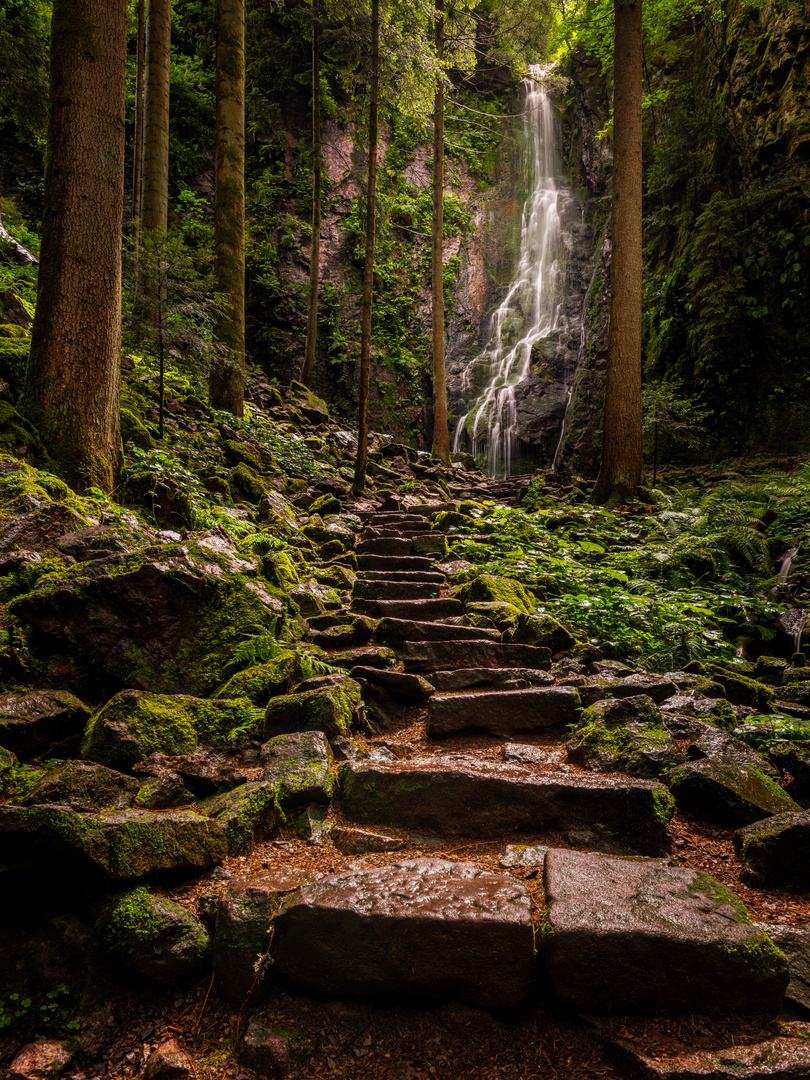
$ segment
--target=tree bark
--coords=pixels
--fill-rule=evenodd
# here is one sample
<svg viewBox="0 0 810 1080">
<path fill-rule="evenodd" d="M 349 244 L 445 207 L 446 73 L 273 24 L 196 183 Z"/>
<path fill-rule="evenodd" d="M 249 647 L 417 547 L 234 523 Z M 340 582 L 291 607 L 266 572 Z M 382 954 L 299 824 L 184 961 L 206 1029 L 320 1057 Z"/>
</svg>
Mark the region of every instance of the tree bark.
<svg viewBox="0 0 810 1080">
<path fill-rule="evenodd" d="M 375 234 L 378 124 L 379 69 L 379 0 L 372 0 L 372 29 L 369 120 L 369 147 L 366 214 L 366 228 L 361 322 L 361 337 L 358 438 L 358 445 L 352 493 L 357 497 L 363 492 L 365 484 L 368 443 L 368 416 L 373 290 Z"/>
<path fill-rule="evenodd" d="M 160 235 L 166 233 L 168 218 L 169 115 L 171 16 L 171 0 L 148 0 L 146 27 L 146 43 L 142 201 L 142 231 Z"/>
<path fill-rule="evenodd" d="M 138 0 L 137 12 L 136 74 L 135 97 L 135 117 L 133 141 L 133 163 L 130 231 L 133 249 L 137 251 L 139 240 L 140 228 L 144 127 L 143 93 L 144 83 L 145 25 L 145 0 Z"/>
<path fill-rule="evenodd" d="M 602 465 L 593 495 L 594 502 L 623 501 L 634 498 L 642 478 L 641 386 L 642 230 L 642 0 L 616 0 L 614 19 L 614 152 L 612 204 L 613 236 L 608 370 L 605 403 Z"/>
<path fill-rule="evenodd" d="M 311 243 L 308 322 L 304 365 L 300 381 L 309 389 L 313 378 L 317 340 L 320 267 L 320 244 L 322 181 L 320 96 L 320 59 L 318 25 L 319 11 L 318 0 L 312 0 L 312 118 L 313 182 L 312 239 Z"/>
<path fill-rule="evenodd" d="M 36 312 L 32 329 L 31 352 L 19 409 L 36 425 L 52 459 L 71 485 L 80 490 L 92 485 L 111 492 L 120 464 L 121 227 L 123 218 L 127 0 L 54 0 L 51 26 L 50 111 L 44 192 L 44 211 Z"/>
<path fill-rule="evenodd" d="M 444 90 L 443 75 L 439 76 L 434 96 L 433 183 L 432 261 L 432 333 L 433 355 L 433 454 L 447 466 L 450 462 L 450 451 L 447 406 L 445 362 L 445 348 L 443 234 L 444 157 Z M 436 58 L 441 62 L 444 54 L 444 0 L 435 0 L 436 12 L 434 31 Z"/>
<path fill-rule="evenodd" d="M 215 325 L 215 338 L 225 351 L 225 357 L 214 362 L 210 379 L 210 399 L 213 407 L 242 417 L 244 410 L 245 365 L 245 0 L 217 0 L 216 116 L 216 183 L 214 231 L 215 237 L 215 277 L 217 290 L 224 296 L 225 308 Z"/>
</svg>

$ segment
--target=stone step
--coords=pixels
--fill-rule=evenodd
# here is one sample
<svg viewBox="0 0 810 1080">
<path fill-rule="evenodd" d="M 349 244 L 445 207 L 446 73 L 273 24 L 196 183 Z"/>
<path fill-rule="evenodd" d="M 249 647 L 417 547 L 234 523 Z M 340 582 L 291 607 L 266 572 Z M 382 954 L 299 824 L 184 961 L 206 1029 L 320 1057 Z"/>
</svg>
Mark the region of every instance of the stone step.
<svg viewBox="0 0 810 1080">
<path fill-rule="evenodd" d="M 339 611 L 321 615 L 312 616 L 307 619 L 308 626 L 313 630 L 318 631 L 322 631 L 338 625 L 344 625 L 353 621 L 354 616 L 349 613 L 347 609 L 343 609 Z"/>
<path fill-rule="evenodd" d="M 378 641 L 394 648 L 404 647 L 405 643 L 448 642 L 459 644 L 463 642 L 474 642 L 478 644 L 485 642 L 500 642 L 501 635 L 498 631 L 433 622 L 390 618 L 386 617 L 380 620 L 375 632 Z M 410 671 L 417 673 L 430 668 L 408 667 Z"/>
<path fill-rule="evenodd" d="M 555 678 L 548 671 L 526 668 L 462 668 L 457 670 L 433 672 L 428 675 L 428 679 L 438 691 L 451 692 L 462 691 L 478 686 L 487 686 L 496 687 L 519 680 L 533 686 L 547 686 L 555 683 Z"/>
<path fill-rule="evenodd" d="M 405 600 L 371 600 L 358 598 L 352 600 L 350 610 L 354 612 L 376 618 L 415 620 L 421 622 L 431 622 L 447 618 L 464 616 L 464 605 L 459 599 L 446 597 Z"/>
<path fill-rule="evenodd" d="M 424 515 L 398 511 L 383 512 L 379 511 L 360 511 L 355 516 L 369 526 L 389 526 L 415 524 L 424 525 Z"/>
<path fill-rule="evenodd" d="M 548 933 L 543 934 L 543 963 L 550 990 L 568 1007 L 587 1013 L 693 1013 L 726 1011 L 777 1016 L 788 981 L 787 961 L 765 934 L 750 922 L 744 905 L 731 891 L 704 873 L 685 867 L 670 866 L 665 860 L 639 860 L 552 848 L 546 854 L 544 876 Z"/>
<path fill-rule="evenodd" d="M 274 920 L 273 956 L 275 969 L 306 990 L 333 997 L 358 996 L 373 998 L 407 995 L 423 1002 L 453 998 L 481 1008 L 518 1007 L 528 996 L 534 976 L 533 935 L 530 899 L 526 886 L 511 877 L 482 870 L 471 864 L 434 859 L 415 859 L 331 875 L 311 883 L 289 896 Z"/>
<path fill-rule="evenodd" d="M 419 676 L 390 670 L 364 666 L 356 666 L 350 670 L 350 676 L 356 680 L 363 679 L 383 689 L 394 698 L 408 702 L 422 702 L 428 699 L 434 692 L 434 688 L 426 680 Z"/>
<path fill-rule="evenodd" d="M 355 546 L 356 555 L 399 556 L 410 556 L 412 548 L 411 540 L 397 536 L 379 537 L 362 541 Z"/>
<path fill-rule="evenodd" d="M 657 782 L 597 777 L 545 775 L 519 765 L 435 757 L 382 764 L 365 762 L 348 763 L 340 769 L 341 808 L 346 818 L 360 824 L 393 826 L 447 836 L 496 837 L 522 832 L 532 834 L 578 829 L 602 832 L 628 850 L 647 855 L 660 854 L 668 843 L 667 826 L 674 804 L 665 787 Z"/>
<path fill-rule="evenodd" d="M 417 673 L 447 671 L 459 669 L 484 668 L 500 669 L 509 667 L 542 669 L 550 665 L 551 649 L 544 647 L 502 643 L 489 632 L 475 629 L 474 634 L 457 634 L 455 641 L 450 634 L 446 639 L 432 638 L 418 638 L 415 633 L 404 639 L 403 654 L 406 670 Z"/>
<path fill-rule="evenodd" d="M 440 585 L 434 582 L 378 580 L 374 581 L 356 580 L 352 590 L 352 598 L 370 601 L 389 601 L 420 600 L 438 597 Z"/>
<path fill-rule="evenodd" d="M 578 692 L 572 687 L 549 687 L 514 690 L 435 696 L 430 700 L 427 723 L 427 733 L 433 737 L 455 734 L 462 731 L 473 730 L 502 734 L 510 734 L 576 723 L 581 711 L 581 704 Z"/>
<path fill-rule="evenodd" d="M 369 540 L 377 538 L 406 537 L 423 534 L 425 529 L 425 521 L 421 518 L 419 522 L 387 526 L 370 525 L 364 528 L 361 534 L 361 541 Z"/>
<path fill-rule="evenodd" d="M 433 571 L 435 563 L 427 557 L 417 556 L 390 556 L 375 554 L 359 554 L 357 558 L 358 570 L 363 571 L 382 571 L 388 573 L 394 571 Z"/>
<path fill-rule="evenodd" d="M 429 583 L 441 585 L 446 583 L 446 575 L 438 571 L 433 570 L 421 571 L 379 571 L 368 570 L 357 573 L 357 581 L 389 581 L 423 583 Z"/>
</svg>

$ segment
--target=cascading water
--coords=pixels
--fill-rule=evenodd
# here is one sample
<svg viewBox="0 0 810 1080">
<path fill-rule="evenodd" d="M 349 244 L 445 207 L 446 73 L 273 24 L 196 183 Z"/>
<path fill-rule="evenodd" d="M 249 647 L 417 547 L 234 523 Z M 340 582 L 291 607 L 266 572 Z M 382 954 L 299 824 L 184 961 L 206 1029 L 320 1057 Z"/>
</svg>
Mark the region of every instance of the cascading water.
<svg viewBox="0 0 810 1080">
<path fill-rule="evenodd" d="M 454 433 L 454 453 L 464 448 L 466 440 L 471 440 L 477 457 L 485 453 L 487 472 L 491 475 L 510 475 L 516 447 L 516 389 L 529 373 L 533 345 L 557 329 L 562 307 L 559 191 L 555 179 L 559 173 L 557 126 L 554 109 L 544 84 L 551 65 L 531 65 L 523 82 L 525 101 L 523 115 L 525 154 L 524 166 L 529 194 L 523 208 L 519 258 L 508 293 L 493 317 L 491 338 L 486 350 L 470 366 L 467 375 L 483 358 L 489 361 L 489 384 L 464 416 L 459 420 Z"/>
</svg>

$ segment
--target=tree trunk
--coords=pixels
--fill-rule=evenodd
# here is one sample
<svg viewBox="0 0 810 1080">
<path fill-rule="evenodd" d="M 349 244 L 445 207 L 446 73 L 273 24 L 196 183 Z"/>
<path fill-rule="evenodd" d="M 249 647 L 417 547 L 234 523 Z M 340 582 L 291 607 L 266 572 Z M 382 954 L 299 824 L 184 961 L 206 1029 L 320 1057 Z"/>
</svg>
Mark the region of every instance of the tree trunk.
<svg viewBox="0 0 810 1080">
<path fill-rule="evenodd" d="M 138 0 L 137 13 L 136 75 L 135 98 L 135 116 L 133 142 L 133 164 L 130 232 L 132 239 L 133 250 L 137 253 L 140 231 L 141 199 L 143 156 L 143 138 L 144 116 L 143 104 L 145 33 L 145 0 Z"/>
<path fill-rule="evenodd" d="M 641 389 L 642 231 L 642 0 L 615 0 L 614 121 L 614 153 L 612 205 L 613 237 L 608 370 L 605 403 L 602 465 L 593 495 L 594 502 L 623 501 L 634 498 L 642 476 Z"/>
<path fill-rule="evenodd" d="M 20 404 L 21 411 L 36 425 L 52 459 L 71 485 L 80 490 L 92 485 L 111 492 L 120 464 L 121 227 L 123 218 L 127 0 L 54 0 L 51 29 L 50 110 L 44 191 L 44 211 L 36 312 L 32 329 L 31 353 Z"/>
<path fill-rule="evenodd" d="M 215 264 L 216 289 L 224 295 L 225 307 L 215 326 L 215 338 L 226 350 L 225 358 L 215 360 L 210 379 L 210 398 L 212 406 L 242 417 L 244 410 L 245 363 L 245 0 L 217 0 L 216 126 Z"/>
<path fill-rule="evenodd" d="M 379 0 L 372 0 L 372 30 L 369 122 L 369 147 L 366 216 L 366 228 L 361 326 L 358 446 L 352 493 L 358 497 L 364 490 L 368 444 L 368 414 L 370 371 L 375 232 L 378 126 L 379 62 Z"/>
<path fill-rule="evenodd" d="M 312 122 L 313 170 L 313 199 L 309 294 L 309 310 L 305 356 L 301 382 L 309 389 L 313 377 L 317 339 L 320 266 L 321 199 L 322 187 L 320 88 L 320 62 L 318 29 L 319 7 L 318 0 L 312 0 Z"/>
<path fill-rule="evenodd" d="M 432 260 L 432 333 L 433 355 L 433 454 L 447 466 L 450 462 L 450 451 L 447 408 L 445 361 L 445 352 L 443 233 L 444 157 L 444 77 L 440 75 L 434 94 L 433 185 Z M 444 54 L 444 0 L 436 0 L 435 45 L 437 59 L 441 62 Z"/>
<path fill-rule="evenodd" d="M 171 16 L 171 0 L 148 0 L 146 28 L 146 44 L 142 202 L 142 226 L 144 231 L 160 235 L 166 233 L 168 218 L 169 111 Z"/>
</svg>

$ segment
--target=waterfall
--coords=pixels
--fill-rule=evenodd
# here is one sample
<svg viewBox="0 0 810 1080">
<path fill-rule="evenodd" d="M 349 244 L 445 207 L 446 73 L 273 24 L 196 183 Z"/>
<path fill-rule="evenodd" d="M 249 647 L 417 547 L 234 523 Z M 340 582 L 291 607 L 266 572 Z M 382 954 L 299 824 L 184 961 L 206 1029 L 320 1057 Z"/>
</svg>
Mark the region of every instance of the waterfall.
<svg viewBox="0 0 810 1080">
<path fill-rule="evenodd" d="M 472 362 L 468 371 L 483 360 L 489 367 L 489 384 L 456 426 L 453 447 L 457 453 L 469 439 L 477 456 L 486 455 L 486 470 L 491 475 L 510 475 L 516 446 L 516 389 L 529 375 L 533 345 L 557 329 L 562 309 L 562 285 L 559 196 L 556 179 L 560 171 L 555 111 L 543 82 L 551 65 L 531 65 L 523 82 L 524 103 L 523 118 L 525 157 L 523 164 L 529 194 L 523 206 L 519 257 L 508 292 L 493 317 L 490 340 L 483 353 Z"/>
</svg>

